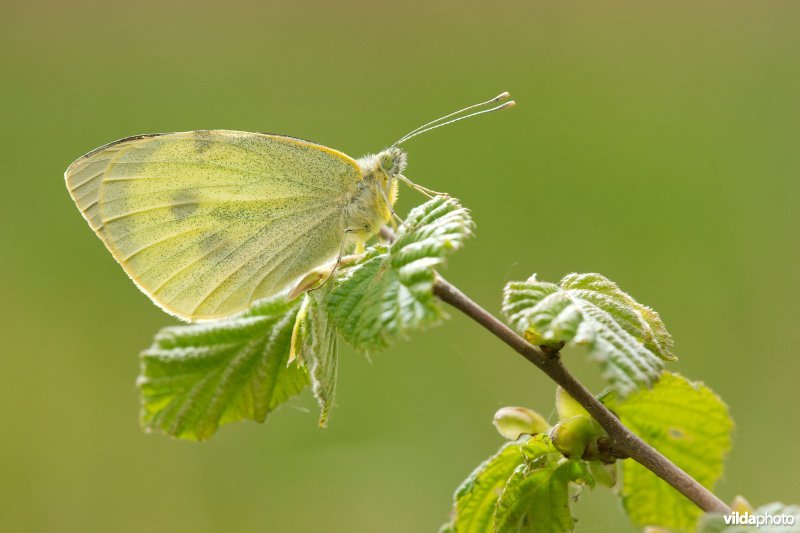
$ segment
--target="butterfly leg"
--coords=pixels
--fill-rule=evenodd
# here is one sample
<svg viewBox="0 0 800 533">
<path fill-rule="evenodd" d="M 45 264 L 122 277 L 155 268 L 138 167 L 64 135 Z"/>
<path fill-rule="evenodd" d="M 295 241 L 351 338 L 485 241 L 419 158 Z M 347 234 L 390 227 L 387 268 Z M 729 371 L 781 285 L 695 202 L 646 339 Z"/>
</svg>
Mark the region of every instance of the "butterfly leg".
<svg viewBox="0 0 800 533">
<path fill-rule="evenodd" d="M 326 285 L 343 261 L 346 238 L 343 238 L 340 245 L 340 248 L 335 261 L 330 269 L 326 273 L 318 269 L 315 271 L 319 273 L 319 277 L 310 284 L 306 285 L 305 289 L 298 291 L 303 283 L 297 286 L 290 294 L 305 292 L 310 292 L 318 289 Z M 345 228 L 345 234 L 351 233 L 366 232 L 370 231 L 366 228 Z M 306 288 L 310 286 L 312 288 Z"/>
<path fill-rule="evenodd" d="M 386 193 L 382 187 L 378 187 L 378 191 L 379 190 L 393 218 L 397 220 L 400 224 L 404 224 L 404 220 L 395 212 L 391 203 Z"/>
<path fill-rule="evenodd" d="M 447 193 L 438 192 L 427 188 L 417 184 L 408 178 L 400 174 L 396 174 L 397 178 L 411 188 L 417 191 L 430 198 L 437 196 L 450 197 Z"/>
</svg>

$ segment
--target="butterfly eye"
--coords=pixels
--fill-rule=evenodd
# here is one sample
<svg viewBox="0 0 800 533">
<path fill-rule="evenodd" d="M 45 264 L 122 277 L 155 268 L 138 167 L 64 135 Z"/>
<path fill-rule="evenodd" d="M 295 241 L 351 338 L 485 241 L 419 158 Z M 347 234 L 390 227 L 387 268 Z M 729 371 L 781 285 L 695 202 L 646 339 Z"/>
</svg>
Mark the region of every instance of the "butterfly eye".
<svg viewBox="0 0 800 533">
<path fill-rule="evenodd" d="M 394 158 L 391 154 L 383 153 L 380 158 L 380 164 L 383 169 L 388 171 L 392 169 L 394 164 Z"/>
</svg>

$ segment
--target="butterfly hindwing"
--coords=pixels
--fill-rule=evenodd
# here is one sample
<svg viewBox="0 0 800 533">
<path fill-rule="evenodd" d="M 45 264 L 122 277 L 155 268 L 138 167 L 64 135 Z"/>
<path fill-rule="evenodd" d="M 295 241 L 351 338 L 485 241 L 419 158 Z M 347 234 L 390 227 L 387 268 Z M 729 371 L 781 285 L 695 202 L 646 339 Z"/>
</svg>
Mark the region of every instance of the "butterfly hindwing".
<svg viewBox="0 0 800 533">
<path fill-rule="evenodd" d="M 66 172 L 67 186 L 86 219 L 136 284 L 165 310 L 190 321 L 225 316 L 247 308 L 253 300 L 275 294 L 303 274 L 337 255 L 344 235 L 342 213 L 362 176 L 354 160 L 336 151 L 304 141 L 273 135 L 216 130 L 133 137 L 99 148 L 76 161 Z"/>
</svg>

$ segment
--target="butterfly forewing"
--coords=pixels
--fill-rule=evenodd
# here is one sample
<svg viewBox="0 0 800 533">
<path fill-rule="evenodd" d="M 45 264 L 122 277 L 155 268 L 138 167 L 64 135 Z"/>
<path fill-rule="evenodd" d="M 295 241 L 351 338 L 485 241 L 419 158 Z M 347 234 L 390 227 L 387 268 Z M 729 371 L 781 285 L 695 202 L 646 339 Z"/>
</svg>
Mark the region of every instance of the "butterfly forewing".
<svg viewBox="0 0 800 533">
<path fill-rule="evenodd" d="M 303 274 L 333 258 L 339 250 L 344 233 L 342 213 L 362 176 L 355 161 L 343 154 L 316 144 L 280 136 L 219 130 L 134 137 L 101 147 L 76 161 L 66 172 L 67 186 L 86 219 L 136 284 L 164 309 L 180 317 L 193 320 L 225 316 L 247 308 L 253 300 L 275 294 Z"/>
</svg>

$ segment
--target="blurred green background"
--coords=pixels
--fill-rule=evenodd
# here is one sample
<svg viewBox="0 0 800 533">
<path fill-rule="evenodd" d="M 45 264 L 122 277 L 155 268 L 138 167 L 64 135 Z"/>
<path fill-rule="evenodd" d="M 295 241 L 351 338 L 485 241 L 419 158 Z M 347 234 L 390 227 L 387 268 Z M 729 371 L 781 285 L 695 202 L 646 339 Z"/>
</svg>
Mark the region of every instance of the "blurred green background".
<svg viewBox="0 0 800 533">
<path fill-rule="evenodd" d="M 551 413 L 554 385 L 525 361 L 461 316 L 367 360 L 347 348 L 341 355 L 338 401 L 328 430 L 316 429 L 316 407 L 309 393 L 271 415 L 264 426 L 248 423 L 225 426 L 212 441 L 199 445 L 141 433 L 138 426 L 137 355 L 158 328 L 173 322 L 134 287 L 81 218 L 63 184 L 62 173 L 75 158 L 103 143 L 137 133 L 219 128 L 285 133 L 330 145 L 354 156 L 381 149 L 421 122 L 508 89 L 519 103 L 516 109 L 437 131 L 409 142 L 409 176 L 430 188 L 452 192 L 474 211 L 479 235 L 451 260 L 446 276 L 495 313 L 504 282 L 532 274 L 554 281 L 571 271 L 599 271 L 660 312 L 674 336 L 680 361 L 670 368 L 711 385 L 729 404 L 737 424 L 734 450 L 718 494 L 726 500 L 741 492 L 757 505 L 774 500 L 800 502 L 798 387 L 800 218 L 800 4 L 792 2 L 501 2 L 274 2 L 48 2 L 11 0 L 0 19 L 2 190 L 2 309 L 0 484 L 0 530 L 17 532 L 433 531 L 447 518 L 453 488 L 502 442 L 489 422 L 498 406 L 517 403 Z M 579 531 L 633 531 L 608 491 L 585 492 L 578 508 Z M 597 369 L 577 350 L 566 355 L 569 367 L 599 391 Z M 423 198 L 406 189 L 399 204 L 402 212 Z"/>
</svg>

